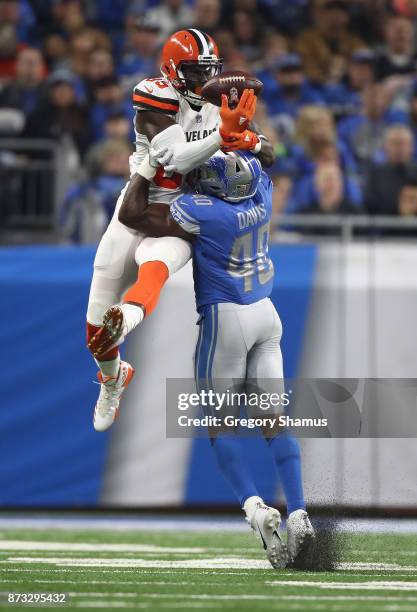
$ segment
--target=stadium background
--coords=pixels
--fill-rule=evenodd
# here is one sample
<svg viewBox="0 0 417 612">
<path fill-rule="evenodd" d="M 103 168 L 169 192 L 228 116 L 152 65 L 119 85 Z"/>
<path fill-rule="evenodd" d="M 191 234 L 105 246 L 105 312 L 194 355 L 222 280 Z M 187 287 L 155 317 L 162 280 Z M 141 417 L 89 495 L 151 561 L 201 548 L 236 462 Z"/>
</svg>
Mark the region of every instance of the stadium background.
<svg viewBox="0 0 417 612">
<path fill-rule="evenodd" d="M 217 39 L 227 69 L 244 69 L 259 75 L 265 86 L 258 121 L 275 146 L 277 161 L 271 170 L 275 191 L 271 252 L 277 273 L 272 297 L 284 323 L 283 349 L 287 376 L 413 378 L 417 361 L 415 313 L 416 294 L 417 122 L 416 3 L 375 1 L 229 0 L 165 1 L 2 0 L 0 4 L 0 191 L 1 383 L 3 406 L 0 416 L 0 503 L 3 508 L 71 507 L 162 507 L 225 506 L 235 503 L 215 465 L 206 440 L 165 440 L 165 377 L 191 376 L 191 358 L 196 329 L 190 265 L 169 281 L 157 312 L 130 338 L 125 350 L 137 367 L 137 375 L 123 401 L 123 416 L 109 433 L 99 435 L 92 430 L 92 412 L 97 393 L 94 364 L 84 345 L 85 312 L 95 247 L 111 215 L 118 193 L 125 182 L 133 139 L 131 89 L 144 76 L 157 75 L 160 45 L 170 32 L 190 24 L 211 33 Z M 312 504 L 416 512 L 414 467 L 417 453 L 413 439 L 303 440 L 307 500 Z M 267 467 L 266 450 L 259 440 L 248 442 L 262 492 L 270 502 L 279 499 L 279 481 Z"/>
</svg>

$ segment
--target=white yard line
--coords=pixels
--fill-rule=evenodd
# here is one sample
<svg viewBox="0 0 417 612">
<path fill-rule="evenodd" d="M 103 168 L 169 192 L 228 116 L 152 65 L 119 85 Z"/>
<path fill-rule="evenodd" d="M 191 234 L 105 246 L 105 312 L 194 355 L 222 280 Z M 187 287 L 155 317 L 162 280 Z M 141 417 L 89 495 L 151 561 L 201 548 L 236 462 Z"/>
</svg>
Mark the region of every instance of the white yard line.
<svg viewBox="0 0 417 612">
<path fill-rule="evenodd" d="M 116 557 L 110 558 L 82 557 L 59 557 L 11 556 L 6 559 L 0 560 L 0 564 L 21 563 L 30 563 L 53 564 L 58 566 L 93 567 L 106 567 L 119 568 L 123 567 L 142 568 L 173 568 L 184 569 L 188 568 L 205 569 L 256 569 L 261 570 L 270 569 L 269 563 L 263 559 L 251 559 L 235 557 L 218 557 L 198 559 L 166 560 Z M 355 562 L 338 564 L 338 570 L 378 570 L 410 572 L 417 573 L 417 568 L 413 566 L 404 566 L 393 563 L 368 563 Z"/>
<path fill-rule="evenodd" d="M 380 570 L 395 571 L 397 570 L 402 571 L 408 571 L 417 572 L 417 566 L 403 566 L 398 564 L 392 563 L 381 563 L 353 562 L 345 562 L 337 564 L 337 569 L 344 570 L 362 570 Z"/>
<path fill-rule="evenodd" d="M 55 542 L 24 540 L 0 540 L 0 550 L 11 551 L 9 550 L 26 551 L 44 551 L 99 552 L 129 552 L 152 553 L 165 553 L 169 554 L 173 553 L 182 554 L 180 553 L 194 554 L 211 552 L 216 549 L 193 547 L 168 547 L 144 544 L 85 543 Z M 227 552 L 227 548 L 219 550 Z"/>
<path fill-rule="evenodd" d="M 5 560 L 1 560 L 0 564 L 9 563 L 30 563 L 53 564 L 60 566 L 93 567 L 114 567 L 118 568 L 122 567 L 145 568 L 184 568 L 211 569 L 215 568 L 226 569 L 271 569 L 268 560 L 246 559 L 235 557 L 223 557 L 203 559 L 165 560 L 113 558 L 103 558 L 99 559 L 95 557 L 88 558 L 84 557 L 40 557 L 21 557 L 10 557 Z"/>
<path fill-rule="evenodd" d="M 395 581 L 379 581 L 357 582 L 328 582 L 308 580 L 276 580 L 274 581 L 268 581 L 264 584 L 271 586 L 292 587 L 305 587 L 325 589 L 332 589 L 377 590 L 394 590 L 417 591 L 417 582 Z"/>
</svg>

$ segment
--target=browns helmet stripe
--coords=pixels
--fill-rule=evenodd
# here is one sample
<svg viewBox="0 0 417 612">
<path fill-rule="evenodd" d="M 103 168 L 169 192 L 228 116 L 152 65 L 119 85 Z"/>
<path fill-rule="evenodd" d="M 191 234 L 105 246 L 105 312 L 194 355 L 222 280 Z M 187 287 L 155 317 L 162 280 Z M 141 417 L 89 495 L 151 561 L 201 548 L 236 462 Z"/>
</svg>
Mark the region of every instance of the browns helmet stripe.
<svg viewBox="0 0 417 612">
<path fill-rule="evenodd" d="M 209 53 L 206 39 L 202 36 L 202 34 L 199 30 L 195 29 L 188 29 L 187 32 L 189 32 L 192 36 L 195 41 L 196 41 L 200 55 L 206 55 Z"/>
<path fill-rule="evenodd" d="M 214 51 L 213 41 L 210 37 L 210 36 L 205 33 L 206 32 L 198 31 L 202 34 L 206 41 L 208 48 L 209 53 L 213 55 Z"/>
</svg>

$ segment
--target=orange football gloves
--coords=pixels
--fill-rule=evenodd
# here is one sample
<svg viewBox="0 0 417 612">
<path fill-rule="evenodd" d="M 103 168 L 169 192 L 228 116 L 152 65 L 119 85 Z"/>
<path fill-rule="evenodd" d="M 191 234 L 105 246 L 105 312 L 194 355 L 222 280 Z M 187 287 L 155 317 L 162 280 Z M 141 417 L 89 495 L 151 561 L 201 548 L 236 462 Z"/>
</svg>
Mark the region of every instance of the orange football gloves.
<svg viewBox="0 0 417 612">
<path fill-rule="evenodd" d="M 221 149 L 225 152 L 233 151 L 238 150 L 246 150 L 253 151 L 257 149 L 257 146 L 260 142 L 259 136 L 250 130 L 246 130 L 241 133 L 232 132 L 228 134 L 227 139 L 223 138 Z"/>
<path fill-rule="evenodd" d="M 226 95 L 222 94 L 222 102 L 220 112 L 221 123 L 220 128 L 220 134 L 224 140 L 229 138 L 230 132 L 243 132 L 248 126 L 249 122 L 253 119 L 256 109 L 257 98 L 253 89 L 245 89 L 236 107 L 231 109 L 228 104 L 228 100 Z"/>
</svg>

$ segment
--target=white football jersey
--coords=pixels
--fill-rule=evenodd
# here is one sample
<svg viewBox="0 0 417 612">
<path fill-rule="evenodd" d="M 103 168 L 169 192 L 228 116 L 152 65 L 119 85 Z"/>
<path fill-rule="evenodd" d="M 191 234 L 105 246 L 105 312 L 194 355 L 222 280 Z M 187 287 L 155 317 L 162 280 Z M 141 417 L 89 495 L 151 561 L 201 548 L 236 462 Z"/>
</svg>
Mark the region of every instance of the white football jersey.
<svg viewBox="0 0 417 612">
<path fill-rule="evenodd" d="M 199 140 L 206 137 L 217 129 L 220 120 L 218 107 L 206 102 L 201 108 L 193 109 L 184 97 L 163 77 L 145 79 L 135 86 L 133 93 L 133 104 L 136 111 L 149 110 L 163 113 L 171 117 L 178 124 L 183 128 L 188 142 Z M 149 202 L 158 202 L 170 204 L 180 195 L 184 192 L 183 184 L 184 176 L 177 174 L 166 174 L 162 167 L 157 171 L 149 192 Z M 136 140 L 136 146 L 135 163 L 140 162 L 149 151 L 150 143 L 146 136 L 138 133 L 135 128 Z"/>
</svg>

